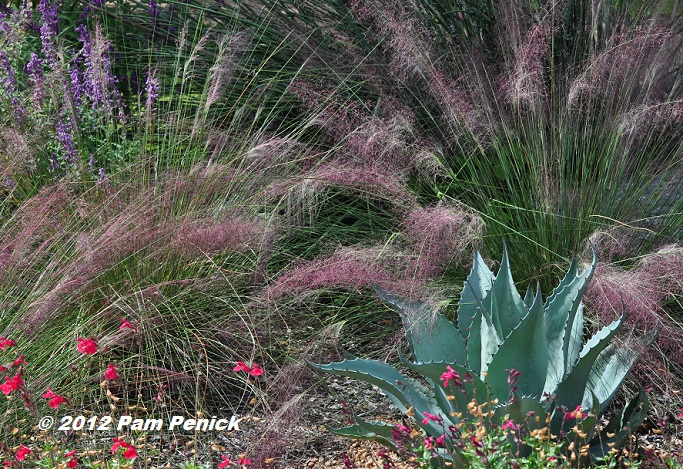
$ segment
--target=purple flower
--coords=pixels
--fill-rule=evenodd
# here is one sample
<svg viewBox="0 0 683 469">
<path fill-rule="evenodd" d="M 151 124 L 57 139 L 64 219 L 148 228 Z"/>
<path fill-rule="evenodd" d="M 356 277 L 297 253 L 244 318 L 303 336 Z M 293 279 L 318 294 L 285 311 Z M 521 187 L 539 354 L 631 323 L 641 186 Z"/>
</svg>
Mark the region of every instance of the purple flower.
<svg viewBox="0 0 683 469">
<path fill-rule="evenodd" d="M 55 44 L 58 33 L 58 9 L 56 5 L 52 5 L 49 0 L 40 0 L 38 7 L 41 17 L 41 24 L 40 33 L 43 53 L 49 66 L 54 69 L 57 63 L 57 55 L 55 49 Z"/>
<path fill-rule="evenodd" d="M 150 0 L 149 3 L 148 11 L 151 17 L 156 20 L 159 16 L 158 7 L 156 0 Z"/>
<path fill-rule="evenodd" d="M 81 71 L 75 65 L 70 71 L 71 88 L 71 92 L 73 97 L 74 102 L 77 108 L 81 107 L 83 98 L 85 91 L 83 83 Z"/>
<path fill-rule="evenodd" d="M 77 162 L 77 156 L 73 140 L 71 123 L 69 119 L 60 119 L 56 126 L 56 138 L 61 144 L 63 151 L 64 149 L 66 160 L 73 164 Z"/>
<path fill-rule="evenodd" d="M 97 180 L 95 185 L 100 186 L 104 185 L 104 187 L 109 188 L 110 186 L 110 182 L 108 176 L 107 176 L 104 168 L 99 168 L 98 175 L 98 180 Z"/>
<path fill-rule="evenodd" d="M 146 83 L 146 91 L 147 95 L 146 106 L 150 111 L 154 109 L 154 104 L 157 99 L 159 95 L 159 90 L 158 81 L 154 74 L 150 73 L 147 78 Z"/>
<path fill-rule="evenodd" d="M 29 53 L 31 58 L 26 66 L 26 70 L 33 81 L 34 87 L 34 95 L 33 97 L 36 108 L 42 107 L 43 87 L 44 80 L 43 71 L 43 63 L 39 56 L 33 52 Z"/>
</svg>

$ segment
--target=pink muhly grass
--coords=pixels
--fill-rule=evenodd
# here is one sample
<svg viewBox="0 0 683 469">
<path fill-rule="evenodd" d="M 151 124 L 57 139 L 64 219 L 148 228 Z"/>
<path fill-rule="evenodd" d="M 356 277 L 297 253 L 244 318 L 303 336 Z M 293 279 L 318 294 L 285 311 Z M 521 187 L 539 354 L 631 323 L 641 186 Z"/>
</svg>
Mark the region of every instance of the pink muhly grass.
<svg viewBox="0 0 683 469">
<path fill-rule="evenodd" d="M 536 109 L 543 104 L 546 95 L 544 83 L 544 65 L 548 52 L 548 44 L 552 27 L 549 23 L 551 16 L 547 11 L 540 23 L 533 25 L 528 31 L 520 43 L 516 45 L 515 59 L 507 81 L 503 86 L 505 95 L 513 105 L 526 107 L 530 109 Z"/>
<path fill-rule="evenodd" d="M 612 115 L 618 115 L 632 107 L 665 99 L 665 90 L 670 89 L 670 64 L 675 63 L 682 52 L 677 45 L 680 39 L 666 27 L 656 26 L 643 29 L 632 30 L 612 36 L 604 48 L 590 57 L 582 73 L 577 76 L 570 85 L 567 97 L 567 103 L 569 108 L 586 107 L 598 103 L 601 107 L 610 106 Z M 614 99 L 615 92 L 621 99 Z"/>
<path fill-rule="evenodd" d="M 380 166 L 366 165 L 356 165 L 334 162 L 324 164 L 310 171 L 302 173 L 298 176 L 271 186 L 268 191 L 269 196 L 280 196 L 297 191 L 302 195 L 309 194 L 313 195 L 331 186 L 351 188 L 365 195 L 391 201 L 399 205 L 412 204 L 413 198 L 408 192 L 398 175 Z"/>
<path fill-rule="evenodd" d="M 261 227 L 256 223 L 235 217 L 229 217 L 228 219 L 217 223 L 212 220 L 201 220 L 192 223 L 184 222 L 177 231 L 171 246 L 184 256 L 193 257 L 230 251 L 236 251 L 244 249 L 254 241 L 254 236 Z"/>
<path fill-rule="evenodd" d="M 611 321 L 621 314 L 623 300 L 628 322 L 639 329 L 651 330 L 657 324 L 662 325 L 657 342 L 662 354 L 669 358 L 676 367 L 683 367 L 683 353 L 680 347 L 680 338 L 683 328 L 680 323 L 666 316 L 664 304 L 670 297 L 683 295 L 683 248 L 677 245 L 671 245 L 662 248 L 641 258 L 635 266 L 628 270 L 611 265 L 598 265 L 584 297 L 584 301 L 591 312 L 595 313 L 606 322 Z M 658 367 L 657 363 L 662 360 L 661 356 L 649 350 L 644 358 L 642 365 L 638 365 L 642 375 L 661 385 L 660 381 L 668 379 L 667 376 L 654 376 L 643 369 Z"/>
<path fill-rule="evenodd" d="M 327 257 L 304 262 L 283 273 L 271 286 L 266 289 L 265 296 L 270 300 L 274 300 L 283 296 L 324 288 L 339 287 L 346 287 L 357 288 L 373 284 L 388 283 L 391 279 L 389 275 L 369 253 L 361 250 L 343 249 Z"/>
<path fill-rule="evenodd" d="M 431 33 L 419 23 L 413 11 L 409 11 L 409 4 L 395 1 L 385 2 L 362 2 L 354 1 L 349 3 L 349 7 L 360 20 L 371 23 L 377 30 L 377 36 L 385 38 L 384 43 L 389 53 L 390 72 L 399 80 L 405 82 L 411 82 L 424 76 L 428 65 L 431 61 L 430 55 Z"/>
<path fill-rule="evenodd" d="M 459 138 L 461 134 L 472 136 L 478 141 L 482 142 L 487 140 L 491 130 L 490 125 L 486 123 L 483 113 L 485 105 L 481 97 L 477 97 L 479 103 L 475 105 L 475 96 L 471 89 L 471 83 L 465 86 L 466 81 L 479 80 L 475 77 L 463 77 L 456 80 L 437 68 L 429 68 L 427 84 L 428 89 L 443 113 L 444 123 L 451 133 L 456 132 L 450 137 L 454 139 Z"/>
<path fill-rule="evenodd" d="M 29 137 L 23 134 L 15 128 L 5 127 L 0 130 L 0 144 L 5 150 L 5 156 L 0 161 L 0 184 L 4 183 L 15 178 L 20 175 L 28 176 L 35 168 L 36 161 L 35 156 L 29 145 Z"/>
<path fill-rule="evenodd" d="M 302 172 L 297 176 L 272 184 L 264 193 L 267 199 L 279 199 L 285 201 L 287 222 L 286 226 L 303 222 L 308 215 L 308 223 L 312 225 L 315 221 L 318 201 L 325 192 L 333 188 L 337 189 L 344 188 L 358 195 L 371 199 L 384 200 L 390 203 L 400 212 L 415 204 L 414 196 L 407 191 L 399 175 L 387 170 L 381 166 L 362 166 L 332 162 L 323 164 L 309 171 Z"/>
<path fill-rule="evenodd" d="M 276 300 L 285 296 L 305 293 L 328 288 L 350 288 L 357 289 L 377 285 L 389 291 L 415 298 L 422 298 L 426 292 L 424 280 L 411 275 L 411 257 L 386 246 L 364 248 L 356 247 L 341 248 L 331 254 L 307 261 L 302 261 L 285 271 L 263 292 L 262 297 L 270 301 Z"/>
<path fill-rule="evenodd" d="M 459 262 L 469 258 L 472 242 L 481 238 L 484 224 L 480 218 L 462 205 L 446 204 L 442 202 L 433 207 L 417 208 L 411 211 L 403 221 L 403 230 L 410 243 L 410 248 L 418 256 L 414 266 L 414 277 L 422 279 L 431 278 L 438 274 L 449 264 Z"/>
<path fill-rule="evenodd" d="M 62 182 L 56 185 L 44 188 L 38 193 L 15 210 L 12 216 L 12 222 L 0 238 L 0 250 L 4 253 L 3 258 L 11 251 L 4 263 L 4 268 L 25 266 L 38 256 L 44 256 L 47 250 L 51 248 L 54 241 L 64 234 L 64 222 L 71 207 L 71 194 L 66 183 Z"/>
</svg>

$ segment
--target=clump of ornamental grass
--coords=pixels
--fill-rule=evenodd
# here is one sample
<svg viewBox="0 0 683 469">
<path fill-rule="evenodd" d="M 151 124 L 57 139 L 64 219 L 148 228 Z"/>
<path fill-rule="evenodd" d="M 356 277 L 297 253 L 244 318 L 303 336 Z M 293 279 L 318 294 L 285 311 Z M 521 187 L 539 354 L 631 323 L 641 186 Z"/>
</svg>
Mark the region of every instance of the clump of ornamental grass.
<svg viewBox="0 0 683 469">
<path fill-rule="evenodd" d="M 586 293 L 586 304 L 596 313 L 598 322 L 607 322 L 614 318 L 623 303 L 631 313 L 629 320 L 633 327 L 640 328 L 655 321 L 661 321 L 662 327 L 656 343 L 656 347 L 646 352 L 643 360 L 634 370 L 638 380 L 645 380 L 651 384 L 653 392 L 663 393 L 673 402 L 666 402 L 665 407 L 679 407 L 683 404 L 677 394 L 672 391 L 680 388 L 683 359 L 678 344 L 682 326 L 679 318 L 671 315 L 667 310 L 667 305 L 674 305 L 683 292 L 683 252 L 678 244 L 668 245 L 635 259 L 630 258 L 628 247 L 632 237 L 623 229 L 597 233 L 592 238 L 598 242 L 598 250 L 613 261 L 597 269 L 594 278 Z M 671 410 L 665 408 L 656 410 L 660 416 Z"/>
<path fill-rule="evenodd" d="M 13 158 L 2 158 L 2 174 L 9 182 L 2 188 L 2 234 L 0 238 L 0 329 L 23 343 L 25 353 L 34 357 L 36 377 L 52 379 L 70 393 L 99 381 L 100 367 L 84 366 L 74 380 L 71 367 L 81 363 L 76 353 L 57 353 L 84 331 L 113 356 L 132 379 L 124 393 L 152 398 L 163 388 L 179 408 L 201 406 L 235 411 L 249 404 L 244 392 L 250 383 L 227 371 L 238 358 L 262 356 L 255 338 L 259 324 L 251 321 L 245 308 L 269 214 L 259 214 L 258 193 L 261 173 L 250 171 L 248 150 L 252 141 L 265 138 L 265 129 L 245 126 L 241 140 L 228 140 L 234 129 L 217 127 L 211 110 L 231 82 L 231 72 L 243 38 L 224 37 L 209 75 L 199 84 L 193 70 L 210 59 L 201 55 L 209 35 L 177 45 L 177 62 L 147 68 L 146 85 L 131 95 L 124 82 L 106 27 L 96 20 L 77 19 L 76 24 L 61 23 L 59 7 L 43 1 L 37 11 L 22 10 L 2 18 L 3 73 L 8 86 L 0 100 L 13 113 L 2 133 Z M 123 316 L 135 324 L 136 334 L 116 328 Z M 249 121 L 250 116 L 233 121 L 236 128 Z"/>
<path fill-rule="evenodd" d="M 487 222 L 485 243 L 505 237 L 517 257 L 513 258 L 530 279 L 543 265 L 564 260 L 580 250 L 586 238 L 597 229 L 626 224 L 642 230 L 634 247 L 641 253 L 680 236 L 680 152 L 681 79 L 676 67 L 681 59 L 674 11 L 644 8 L 634 15 L 623 5 L 604 4 L 592 9 L 587 3 L 527 2 L 522 0 L 503 5 L 467 6 L 455 10 L 445 3 L 356 1 L 331 5 L 313 2 L 296 11 L 275 0 L 260 11 L 242 7 L 267 22 L 260 38 L 273 49 L 268 62 L 288 64 L 281 77 L 290 84 L 289 69 L 302 70 L 281 103 L 288 110 L 294 100 L 311 131 L 305 134 L 333 167 L 377 168 L 402 179 L 427 207 L 444 197 L 465 203 Z M 301 176 L 316 175 L 304 166 Z M 551 272 L 540 278 L 547 285 Z"/>
</svg>

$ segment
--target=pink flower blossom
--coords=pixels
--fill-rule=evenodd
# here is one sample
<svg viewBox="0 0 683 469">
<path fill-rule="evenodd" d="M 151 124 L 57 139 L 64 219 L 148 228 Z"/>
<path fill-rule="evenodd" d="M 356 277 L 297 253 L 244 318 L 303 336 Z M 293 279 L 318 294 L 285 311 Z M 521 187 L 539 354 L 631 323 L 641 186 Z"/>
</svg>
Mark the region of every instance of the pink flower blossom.
<svg viewBox="0 0 683 469">
<path fill-rule="evenodd" d="M 434 421 L 438 423 L 442 421 L 443 417 L 431 414 L 427 412 L 422 412 L 425 417 L 421 423 L 426 424 L 430 421 Z"/>
<path fill-rule="evenodd" d="M 238 464 L 245 466 L 250 464 L 251 463 L 251 459 L 244 456 L 245 455 L 240 455 L 240 457 L 237 461 Z"/>
<path fill-rule="evenodd" d="M 93 339 L 89 338 L 85 339 L 79 337 L 77 338 L 78 344 L 78 351 L 83 354 L 91 355 L 97 353 L 97 345 Z"/>
<path fill-rule="evenodd" d="M 565 413 L 564 420 L 566 420 L 584 418 L 585 418 L 587 414 L 583 412 L 582 411 L 582 406 L 580 405 L 573 411 Z"/>
<path fill-rule="evenodd" d="M 111 452 L 114 453 L 120 447 L 126 448 L 130 445 L 129 444 L 115 437 L 113 439 L 113 443 L 111 448 Z"/>
<path fill-rule="evenodd" d="M 135 447 L 136 446 L 130 445 L 124 452 L 123 454 L 124 458 L 129 459 L 135 459 L 138 455 L 138 454 Z"/>
<path fill-rule="evenodd" d="M 78 463 L 78 459 L 76 455 L 77 454 L 77 450 L 72 450 L 72 451 L 65 453 L 65 458 L 70 458 L 67 462 L 67 467 L 71 469 L 76 468 Z"/>
<path fill-rule="evenodd" d="M 131 444 L 119 439 L 115 437 L 113 439 L 113 444 L 111 450 L 113 454 L 118 448 L 122 448 L 125 450 L 123 454 L 124 458 L 129 459 L 133 459 L 138 456 L 135 446 Z"/>
<path fill-rule="evenodd" d="M 20 366 L 26 364 L 28 364 L 27 363 L 24 358 L 26 357 L 22 354 L 15 360 L 11 366 L 14 367 Z"/>
<path fill-rule="evenodd" d="M 433 436 L 429 436 L 429 437 L 424 439 L 424 443 L 425 449 L 432 450 L 430 449 L 434 449 L 435 444 L 435 440 Z"/>
<path fill-rule="evenodd" d="M 20 446 L 17 452 L 16 456 L 17 460 L 22 461 L 24 461 L 26 457 L 30 452 L 31 454 L 31 449 L 30 449 L 22 444 L 20 444 Z"/>
<path fill-rule="evenodd" d="M 110 381 L 116 380 L 118 376 L 118 374 L 115 368 L 112 364 L 109 364 L 107 369 L 105 372 L 105 378 Z"/>
<path fill-rule="evenodd" d="M 136 330 L 135 326 L 131 323 L 125 318 L 122 317 L 121 319 L 122 323 L 120 326 L 119 330 L 123 330 L 127 328 L 129 328 L 135 330 Z"/>
<path fill-rule="evenodd" d="M 19 390 L 23 385 L 23 380 L 18 372 L 12 379 L 8 376 L 5 377 L 5 382 L 0 387 L 0 388 L 5 395 L 9 395 L 12 391 Z"/>
<path fill-rule="evenodd" d="M 451 366 L 446 366 L 447 371 L 442 374 L 440 379 L 444 382 L 444 388 L 448 387 L 448 382 L 453 379 L 454 385 L 462 387 L 462 383 L 460 380 L 460 375 L 453 370 Z"/>
<path fill-rule="evenodd" d="M 254 364 L 253 368 L 249 372 L 249 374 L 255 377 L 262 375 L 264 372 L 264 370 L 260 368 L 259 367 L 257 364 Z"/>
<path fill-rule="evenodd" d="M 222 462 L 218 464 L 218 468 L 221 469 L 223 469 L 229 466 L 232 462 L 232 460 L 228 458 L 224 455 L 221 455 L 222 461 Z"/>
<path fill-rule="evenodd" d="M 8 339 L 4 337 L 0 337 L 0 349 L 8 348 L 17 345 L 15 341 Z"/>
<path fill-rule="evenodd" d="M 234 373 L 235 372 L 243 371 L 248 373 L 252 371 L 250 367 L 246 365 L 241 361 L 238 361 L 236 366 L 233 369 Z"/>
<path fill-rule="evenodd" d="M 49 400 L 48 405 L 53 409 L 58 409 L 59 405 L 65 402 L 65 400 L 63 397 L 56 394 L 48 387 L 42 397 Z"/>
<path fill-rule="evenodd" d="M 503 424 L 501 428 L 504 430 L 512 429 L 513 430 L 518 430 L 518 426 L 512 421 L 508 419 L 506 419 Z"/>
</svg>

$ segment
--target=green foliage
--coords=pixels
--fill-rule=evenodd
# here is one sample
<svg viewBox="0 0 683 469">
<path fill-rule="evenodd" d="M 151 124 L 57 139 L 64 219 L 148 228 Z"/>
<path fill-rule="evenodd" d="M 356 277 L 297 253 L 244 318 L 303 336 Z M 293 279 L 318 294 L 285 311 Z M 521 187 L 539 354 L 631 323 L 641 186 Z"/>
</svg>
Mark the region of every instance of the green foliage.
<svg viewBox="0 0 683 469">
<path fill-rule="evenodd" d="M 580 274 L 577 261 L 573 261 L 566 275 L 543 304 L 540 288 L 529 288 L 524 299 L 516 290 L 510 271 L 506 248 L 500 269 L 494 276 L 476 250 L 473 267 L 463 289 L 458 309 L 456 325 L 426 304 L 396 296 L 376 287 L 377 294 L 400 312 L 413 361 L 400 354 L 401 361 L 412 373 L 403 373 L 388 364 L 373 360 L 355 358 L 328 364 L 314 364 L 315 369 L 358 379 L 378 386 L 398 409 L 411 416 L 428 437 L 441 439 L 432 452 L 437 461 L 452 460 L 461 465 L 466 459 L 461 450 L 462 426 L 470 417 L 487 417 L 486 427 L 491 428 L 503 417 L 513 426 L 529 436 L 544 428 L 550 438 L 564 439 L 568 453 L 573 453 L 573 458 L 604 457 L 624 442 L 629 433 L 639 426 L 647 414 L 648 400 L 643 390 L 602 428 L 597 423 L 638 357 L 636 344 L 617 344 L 613 339 L 624 323 L 625 315 L 599 330 L 584 344 L 583 307 L 581 299 L 597 263 L 595 251 L 591 264 Z M 355 424 L 337 431 L 342 435 L 375 439 L 395 448 L 401 447 L 393 427 L 384 424 L 367 422 L 357 418 Z M 516 454 L 528 457 L 533 446 L 521 444 Z M 639 340 L 643 346 L 649 345 L 657 334 L 655 330 Z M 488 404 L 489 412 L 481 410 Z"/>
</svg>

